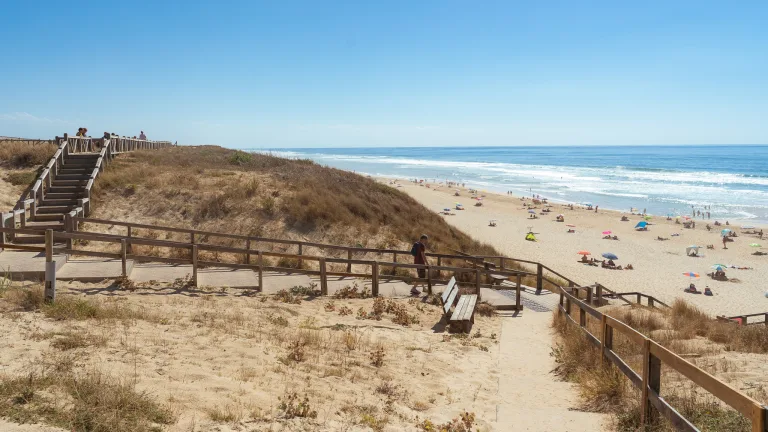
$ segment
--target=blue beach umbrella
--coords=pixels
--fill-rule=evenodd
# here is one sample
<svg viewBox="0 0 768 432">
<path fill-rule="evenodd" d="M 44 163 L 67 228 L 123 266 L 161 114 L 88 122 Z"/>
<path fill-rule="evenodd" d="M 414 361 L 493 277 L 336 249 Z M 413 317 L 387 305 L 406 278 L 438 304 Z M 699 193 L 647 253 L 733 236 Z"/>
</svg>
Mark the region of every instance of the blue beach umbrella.
<svg viewBox="0 0 768 432">
<path fill-rule="evenodd" d="M 648 223 L 645 221 L 639 221 L 635 227 L 636 228 L 644 228 L 646 227 Z"/>
<path fill-rule="evenodd" d="M 533 214 L 537 213 L 536 212 L 535 210 L 528 210 L 528 213 Z"/>
<path fill-rule="evenodd" d="M 603 253 L 602 256 L 603 257 L 607 259 L 613 260 L 617 260 L 618 258 L 615 254 L 611 253 L 607 252 L 609 253 Z"/>
<path fill-rule="evenodd" d="M 721 265 L 716 265 L 712 266 L 712 268 L 717 271 L 724 271 L 725 269 L 726 268 Z"/>
<path fill-rule="evenodd" d="M 721 236 L 724 237 L 725 237 L 732 231 L 729 229 L 723 229 L 721 232 Z"/>
</svg>

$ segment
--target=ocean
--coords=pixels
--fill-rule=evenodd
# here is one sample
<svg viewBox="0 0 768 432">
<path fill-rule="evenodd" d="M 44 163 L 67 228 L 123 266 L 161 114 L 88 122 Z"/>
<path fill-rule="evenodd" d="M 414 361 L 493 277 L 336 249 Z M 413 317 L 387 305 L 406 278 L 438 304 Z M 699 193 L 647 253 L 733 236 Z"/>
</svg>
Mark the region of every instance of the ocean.
<svg viewBox="0 0 768 432">
<path fill-rule="evenodd" d="M 509 191 L 518 196 L 540 195 L 554 202 L 573 203 L 589 203 L 608 209 L 628 211 L 633 208 L 658 216 L 675 215 L 690 215 L 692 208 L 710 212 L 712 220 L 734 220 L 767 223 L 768 216 L 768 145 L 699 146 L 533 147 L 324 148 L 256 150 L 286 157 L 311 159 L 320 164 L 368 175 L 393 178 L 460 182 L 477 189 L 504 193 Z"/>
</svg>

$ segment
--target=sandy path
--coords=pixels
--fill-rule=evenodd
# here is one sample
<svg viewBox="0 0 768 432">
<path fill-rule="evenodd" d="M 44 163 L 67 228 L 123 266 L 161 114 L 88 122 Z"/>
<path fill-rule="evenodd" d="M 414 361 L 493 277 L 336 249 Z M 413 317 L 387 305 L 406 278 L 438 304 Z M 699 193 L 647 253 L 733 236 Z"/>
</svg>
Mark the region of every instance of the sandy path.
<svg viewBox="0 0 768 432">
<path fill-rule="evenodd" d="M 448 222 L 480 241 L 489 243 L 507 256 L 541 262 L 577 282 L 585 285 L 599 282 L 611 289 L 621 292 L 642 291 L 669 303 L 679 296 L 713 314 L 733 315 L 768 312 L 768 299 L 764 294 L 767 288 L 765 281 L 768 277 L 768 256 L 751 256 L 756 249 L 748 245 L 756 242 L 768 247 L 768 239 L 760 240 L 753 236 L 741 235 L 724 251 L 719 234 L 720 226 L 708 232 L 703 221 L 697 221 L 697 229 L 686 229 L 662 218 L 654 217 L 649 231 L 640 232 L 633 230 L 640 217 L 629 215 L 630 222 L 621 222 L 619 212 L 601 210 L 597 213 L 583 209 L 569 210 L 555 203 L 550 214 L 531 220 L 520 198 L 488 193 L 482 207 L 476 207 L 466 191 L 461 192 L 461 198 L 452 196 L 453 190 L 444 187 L 437 190 L 402 181 L 400 189 L 412 196 L 431 210 L 437 211 L 458 201 L 465 205 L 465 211 L 454 211 L 455 215 L 445 217 Z M 618 265 L 634 264 L 635 271 L 610 270 L 579 264 L 577 252 L 585 248 L 598 258 L 606 251 L 619 255 Z M 738 278 L 740 282 L 722 282 L 709 279 L 706 275 L 715 263 L 751 267 L 749 270 L 727 269 L 727 275 L 732 278 Z M 701 290 L 708 285 L 716 295 L 712 297 L 682 293 L 689 281 L 682 273 L 693 271 L 701 274 L 701 279 L 694 281 Z M 715 250 L 701 249 L 699 258 L 687 257 L 685 247 L 692 244 L 704 245 L 715 244 Z M 555 216 L 563 212 L 567 223 L 576 225 L 576 233 L 568 233 L 564 224 L 555 222 Z M 537 235 L 538 243 L 525 241 L 524 236 L 530 226 Z M 619 241 L 603 240 L 601 232 L 608 229 L 619 237 Z M 488 227 L 489 219 L 497 219 L 497 227 Z M 669 238 L 669 241 L 656 241 L 657 236 Z M 729 226 L 738 232 L 738 227 Z"/>
<path fill-rule="evenodd" d="M 608 415 L 575 411 L 579 404 L 576 389 L 572 384 L 557 380 L 551 373 L 555 366 L 554 362 L 550 356 L 551 348 L 550 312 L 537 312 L 526 310 L 517 317 L 504 318 L 500 340 L 499 369 L 501 373 L 499 384 L 499 403 L 497 415 L 498 430 L 565 432 L 608 430 Z"/>
</svg>

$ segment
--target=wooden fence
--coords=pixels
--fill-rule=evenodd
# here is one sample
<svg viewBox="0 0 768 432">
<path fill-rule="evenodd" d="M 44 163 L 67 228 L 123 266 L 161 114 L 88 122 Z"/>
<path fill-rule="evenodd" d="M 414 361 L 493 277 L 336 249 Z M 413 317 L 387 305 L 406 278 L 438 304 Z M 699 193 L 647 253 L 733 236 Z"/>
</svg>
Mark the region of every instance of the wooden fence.
<svg viewBox="0 0 768 432">
<path fill-rule="evenodd" d="M 728 317 L 722 316 L 717 317 L 718 320 L 732 322 L 741 325 L 763 325 L 768 326 L 768 311 L 763 313 L 747 314 Z M 749 318 L 754 318 L 759 317 L 763 319 L 755 321 L 749 322 Z"/>
<path fill-rule="evenodd" d="M 433 284 L 446 284 L 451 276 L 469 275 L 478 298 L 482 298 L 481 287 L 491 287 L 492 274 L 516 279 L 516 300 L 514 305 L 498 305 L 498 309 L 521 310 L 521 278 L 529 274 L 521 271 L 501 271 L 478 265 L 467 267 L 413 264 L 365 259 L 341 258 L 302 254 L 291 254 L 251 248 L 253 242 L 271 242 L 297 244 L 301 247 L 309 245 L 324 248 L 340 248 L 348 251 L 349 255 L 362 252 L 389 253 L 406 253 L 399 251 L 359 248 L 352 248 L 314 243 L 231 235 L 173 228 L 167 228 L 173 231 L 190 233 L 190 242 L 184 242 L 143 238 L 134 236 L 84 232 L 80 231 L 62 232 L 46 230 L 46 247 L 9 244 L 0 245 L 3 248 L 45 252 L 48 260 L 56 253 L 117 259 L 122 261 L 123 276 L 127 276 L 127 260 L 192 265 L 191 281 L 196 287 L 198 280 L 198 269 L 204 267 L 216 267 L 238 269 L 249 269 L 258 273 L 259 287 L 262 288 L 263 271 L 271 271 L 320 276 L 321 295 L 328 295 L 328 277 L 350 277 L 370 279 L 372 295 L 379 295 L 379 279 L 404 280 L 426 284 L 431 294 Z M 160 247 L 180 250 L 186 253 L 175 253 L 173 257 L 133 254 L 130 247 L 135 245 Z M 200 243 L 198 235 L 245 239 L 246 247 L 234 247 Z M 75 248 L 76 243 L 101 242 L 120 245 L 120 253 Z M 226 253 L 241 257 L 240 262 L 205 261 L 199 258 L 200 251 Z M 265 257 L 288 258 L 300 263 L 299 268 L 274 266 L 265 261 Z M 424 269 L 426 278 L 421 278 L 398 274 L 394 269 Z M 39 230 L 0 228 L 0 233 L 39 234 Z M 342 264 L 347 270 L 342 272 L 330 270 L 328 264 Z M 438 258 L 467 259 L 462 256 L 439 254 L 430 254 Z M 315 262 L 318 270 L 307 268 L 303 262 Z M 124 223 L 132 228 L 138 226 L 156 229 L 161 227 Z M 69 226 L 73 226 L 83 218 L 73 217 Z M 382 274 L 382 269 L 392 269 L 390 273 Z M 56 246 L 55 241 L 65 246 Z"/>
<path fill-rule="evenodd" d="M 746 417 L 751 423 L 753 432 L 766 432 L 766 418 L 768 414 L 768 408 L 752 398 L 731 387 L 622 322 L 602 313 L 586 302 L 571 294 L 571 288 L 559 288 L 560 302 L 558 310 L 568 324 L 578 326 L 591 344 L 601 351 L 601 363 L 612 362 L 641 392 L 641 421 L 644 426 L 654 423 L 660 416 L 668 420 L 679 431 L 698 431 L 698 429 L 686 419 L 660 395 L 662 364 L 686 377 L 724 403 Z M 634 370 L 613 350 L 614 332 L 620 333 L 632 343 L 641 348 L 643 355 L 643 369 L 639 372 Z M 587 325 L 588 316 L 600 322 L 600 335 L 595 335 L 590 332 Z M 577 318 L 574 318 L 574 307 L 578 308 Z"/>
</svg>

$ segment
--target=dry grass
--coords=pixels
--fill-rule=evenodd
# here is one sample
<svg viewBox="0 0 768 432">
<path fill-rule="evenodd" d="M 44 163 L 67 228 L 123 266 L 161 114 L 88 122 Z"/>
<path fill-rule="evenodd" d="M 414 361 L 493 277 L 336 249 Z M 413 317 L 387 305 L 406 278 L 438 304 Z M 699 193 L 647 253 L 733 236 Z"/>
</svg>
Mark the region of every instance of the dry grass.
<svg viewBox="0 0 768 432">
<path fill-rule="evenodd" d="M 73 368 L 71 357 L 61 357 L 54 362 L 44 362 L 23 376 L 0 376 L 0 415 L 16 423 L 42 422 L 75 431 L 102 432 L 130 431 L 137 432 L 147 432 L 161 430 L 160 425 L 174 423 L 175 417 L 168 408 L 157 403 L 151 395 L 137 390 L 134 383 L 106 375 L 96 370 L 79 371 Z"/>
<path fill-rule="evenodd" d="M 15 169 L 36 167 L 47 163 L 56 151 L 56 145 L 47 141 L 0 141 L 0 167 L 11 168 Z"/>
</svg>

